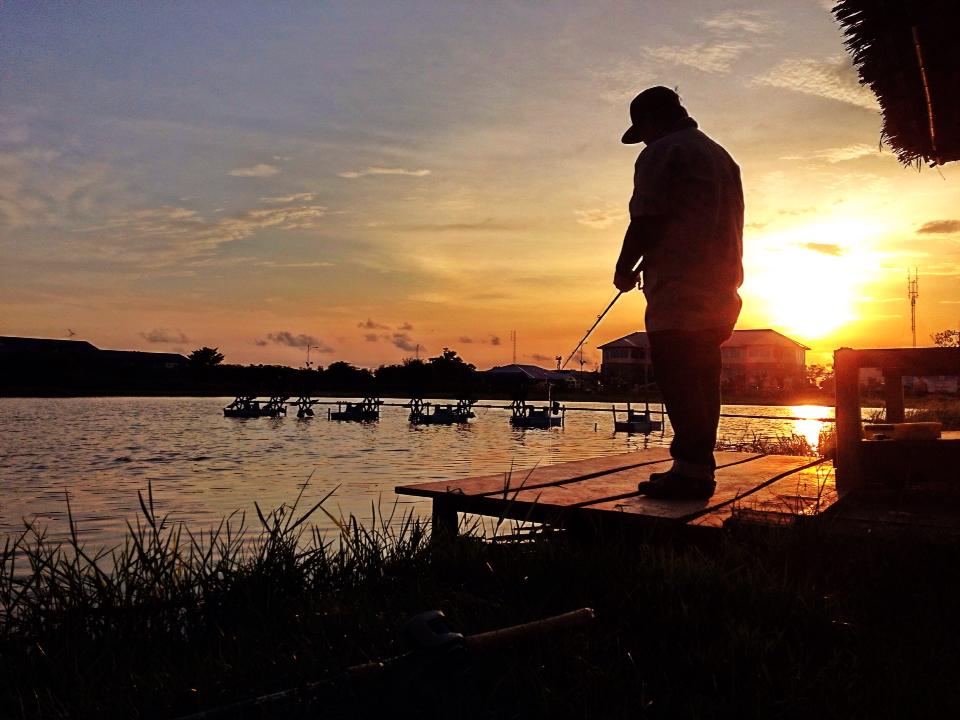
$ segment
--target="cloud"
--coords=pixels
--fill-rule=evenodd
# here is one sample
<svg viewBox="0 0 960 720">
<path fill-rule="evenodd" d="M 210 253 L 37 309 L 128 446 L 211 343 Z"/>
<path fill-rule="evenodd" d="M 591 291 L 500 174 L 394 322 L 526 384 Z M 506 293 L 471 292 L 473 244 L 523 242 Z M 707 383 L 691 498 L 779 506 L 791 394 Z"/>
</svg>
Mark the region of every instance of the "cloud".
<svg viewBox="0 0 960 720">
<path fill-rule="evenodd" d="M 315 193 L 304 192 L 283 196 L 262 197 L 260 198 L 262 202 L 274 204 L 298 202 L 311 202 L 315 200 L 317 196 Z"/>
<path fill-rule="evenodd" d="M 596 229 L 603 229 L 615 223 L 624 223 L 627 217 L 627 211 L 621 206 L 615 205 L 609 203 L 592 208 L 574 210 L 578 223 Z"/>
<path fill-rule="evenodd" d="M 634 62 L 621 60 L 612 66 L 608 66 L 592 72 L 591 86 L 597 88 L 600 99 L 619 106 L 623 106 L 635 97 L 639 88 L 652 84 L 656 78 L 650 68 Z"/>
<path fill-rule="evenodd" d="M 263 347 L 267 346 L 269 343 L 267 340 L 263 339 L 256 339 L 254 342 L 256 346 Z"/>
<path fill-rule="evenodd" d="M 538 362 L 547 362 L 552 364 L 556 362 L 556 357 L 553 357 L 538 353 L 530 354 L 525 356 Z"/>
<path fill-rule="evenodd" d="M 145 340 L 150 343 L 164 344 L 177 343 L 186 343 L 190 342 L 190 338 L 181 331 L 172 331 L 165 328 L 156 328 L 148 332 L 140 332 L 139 335 Z"/>
<path fill-rule="evenodd" d="M 390 342 L 398 348 L 405 351 L 412 352 L 417 350 L 418 344 L 412 340 L 407 333 L 399 333 L 395 332 L 390 339 Z M 426 349 L 422 346 L 420 346 L 421 351 Z"/>
<path fill-rule="evenodd" d="M 422 351 L 426 350 L 425 346 L 418 344 L 407 332 L 380 333 L 372 332 L 370 333 L 365 333 L 363 337 L 366 342 L 376 343 L 382 340 L 389 342 L 398 348 L 405 351 L 412 352 L 418 349 Z M 378 327 L 382 328 L 386 326 L 374 324 L 374 327 Z"/>
<path fill-rule="evenodd" d="M 844 253 L 844 249 L 840 245 L 829 243 L 808 242 L 803 245 L 806 249 L 832 256 L 840 256 Z"/>
<path fill-rule="evenodd" d="M 492 218 L 487 218 L 482 220 L 473 222 L 443 223 L 408 225 L 397 225 L 392 227 L 396 230 L 421 233 L 428 232 L 438 233 L 472 231 L 500 232 L 520 229 L 523 225 L 516 223 L 494 222 Z"/>
<path fill-rule="evenodd" d="M 822 159 L 832 164 L 856 159 L 867 156 L 874 156 L 880 153 L 878 146 L 861 143 L 819 151 L 814 153 L 813 157 Z"/>
<path fill-rule="evenodd" d="M 309 204 L 266 208 L 256 208 L 225 217 L 206 218 L 194 210 L 175 206 L 165 206 L 125 212 L 111 217 L 101 224 L 83 227 L 78 231 L 82 238 L 77 249 L 82 260 L 96 257 L 113 262 L 149 262 L 160 265 L 181 262 L 193 257 L 208 254 L 219 245 L 244 239 L 267 228 L 286 230 L 311 228 L 329 212 L 325 206 Z"/>
<path fill-rule="evenodd" d="M 231 170 L 228 174 L 235 177 L 268 177 L 276 175 L 280 172 L 280 168 L 268 164 L 262 163 L 253 166 L 242 168 L 238 168 Z"/>
<path fill-rule="evenodd" d="M 389 329 L 388 326 L 374 321 L 368 318 L 368 319 L 357 324 L 357 327 L 363 329 L 375 330 L 380 329 L 385 330 Z"/>
<path fill-rule="evenodd" d="M 940 300 L 939 302 L 942 304 L 960 304 L 960 300 Z"/>
<path fill-rule="evenodd" d="M 702 25 L 717 34 L 737 34 L 746 33 L 759 35 L 767 33 L 773 30 L 779 29 L 779 24 L 772 21 L 760 11 L 742 10 L 731 10 L 722 13 L 710 19 L 700 21 Z"/>
<path fill-rule="evenodd" d="M 751 80 L 751 84 L 781 88 L 847 103 L 870 110 L 879 111 L 879 106 L 872 92 L 859 84 L 858 76 L 849 59 L 844 53 L 824 59 L 798 58 L 784 60 L 766 73 L 756 76 Z"/>
<path fill-rule="evenodd" d="M 501 341 L 499 337 L 492 334 L 489 338 L 476 338 L 468 336 L 460 336 L 457 341 L 466 344 L 488 344 L 496 346 L 500 345 Z"/>
<path fill-rule="evenodd" d="M 47 148 L 25 146 L 8 151 L 0 150 L 0 226 L 11 229 L 24 228 L 52 228 L 68 230 L 84 223 L 90 217 L 97 217 L 115 210 L 117 202 L 129 195 L 129 187 L 122 182 L 110 166 L 105 163 L 90 160 L 85 153 L 67 153 Z"/>
<path fill-rule="evenodd" d="M 729 72 L 733 63 L 744 53 L 752 47 L 750 44 L 738 41 L 719 41 L 711 43 L 698 43 L 686 46 L 664 46 L 653 48 L 648 48 L 646 52 L 647 56 L 653 59 L 672 64 L 691 67 L 710 74 L 721 74 Z"/>
<path fill-rule="evenodd" d="M 311 335 L 305 334 L 299 334 L 295 335 L 288 331 L 279 331 L 275 333 L 268 333 L 266 340 L 277 345 L 306 349 L 308 347 L 321 353 L 331 353 L 335 350 L 322 340 Z M 267 342 L 258 340 L 257 344 L 262 346 Z"/>
<path fill-rule="evenodd" d="M 397 330 L 404 331 L 410 331 L 414 329 L 412 325 L 408 322 L 404 322 L 402 325 L 398 326 Z"/>
<path fill-rule="evenodd" d="M 430 169 L 423 169 L 409 170 L 404 168 L 392 167 L 368 167 L 364 169 L 356 171 L 345 171 L 337 174 L 342 178 L 353 179 L 367 176 L 386 175 L 416 177 L 423 177 L 431 174 Z"/>
<path fill-rule="evenodd" d="M 275 261 L 271 260 L 261 260 L 251 263 L 256 267 L 261 267 L 287 269 L 319 268 L 334 267 L 335 263 L 324 261 L 288 262 Z"/>
<path fill-rule="evenodd" d="M 956 219 L 950 219 L 946 220 L 940 220 L 927 222 L 918 229 L 916 233 L 925 234 L 947 234 L 960 232 L 960 220 Z"/>
</svg>

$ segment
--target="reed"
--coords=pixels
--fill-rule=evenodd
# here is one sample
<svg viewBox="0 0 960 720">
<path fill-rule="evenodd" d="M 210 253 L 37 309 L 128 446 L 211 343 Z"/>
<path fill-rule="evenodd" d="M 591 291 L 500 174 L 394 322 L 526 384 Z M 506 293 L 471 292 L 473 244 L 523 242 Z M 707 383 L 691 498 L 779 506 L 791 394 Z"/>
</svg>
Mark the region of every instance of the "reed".
<svg viewBox="0 0 960 720">
<path fill-rule="evenodd" d="M 922 407 L 905 409 L 904 422 L 940 422 L 945 430 L 955 430 L 960 429 L 960 402 L 940 401 L 930 403 Z M 876 423 L 886 423 L 886 410 L 881 408 L 872 411 L 869 416 L 869 421 Z"/>
<path fill-rule="evenodd" d="M 240 513 L 199 534 L 158 515 L 148 486 L 125 544 L 106 553 L 85 548 L 72 518 L 69 541 L 55 544 L 34 525 L 4 544 L 0 558 L 0 718 L 173 717 L 329 678 L 318 693 L 251 712 L 250 717 L 681 717 L 835 717 L 951 714 L 960 708 L 955 682 L 960 663 L 954 640 L 960 628 L 954 602 L 960 579 L 955 547 L 920 539 L 837 543 L 813 524 L 784 530 L 759 544 L 728 535 L 707 545 L 663 541 L 656 536 L 608 535 L 592 540 L 533 529 L 533 540 L 520 543 L 485 542 L 481 529 L 465 520 L 468 538 L 445 546 L 430 546 L 427 523 L 374 502 L 367 519 L 335 517 L 338 531 L 328 538 L 308 526 L 316 513 L 327 512 L 323 501 L 303 510 L 300 499 L 267 513 L 258 508 L 252 529 Z M 478 632 L 581 607 L 595 607 L 598 621 L 588 629 L 481 656 L 429 655 L 365 681 L 344 681 L 343 667 L 405 652 L 399 628 L 410 615 L 438 607 L 464 632 Z"/>
<path fill-rule="evenodd" d="M 749 436 L 745 435 L 738 439 L 722 438 L 718 439 L 715 449 L 719 451 L 730 451 L 780 455 L 807 456 L 813 457 L 824 456 L 828 441 L 823 432 L 817 448 L 812 447 L 808 439 L 804 436 L 795 434 L 770 436 L 754 433 Z"/>
</svg>

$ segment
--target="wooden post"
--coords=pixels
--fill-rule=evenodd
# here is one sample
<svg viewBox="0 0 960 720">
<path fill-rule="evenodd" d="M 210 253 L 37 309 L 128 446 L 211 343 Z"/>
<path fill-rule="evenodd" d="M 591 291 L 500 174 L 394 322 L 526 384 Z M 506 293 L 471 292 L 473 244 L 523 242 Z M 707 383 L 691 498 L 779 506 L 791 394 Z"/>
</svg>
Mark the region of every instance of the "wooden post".
<svg viewBox="0 0 960 720">
<path fill-rule="evenodd" d="M 847 348 L 842 348 L 834 352 L 836 435 L 836 481 L 838 494 L 842 496 L 862 485 L 860 450 L 861 434 L 861 412 L 859 392 L 859 361 L 857 351 Z"/>
<path fill-rule="evenodd" d="M 442 542 L 447 542 L 456 539 L 458 532 L 458 517 L 457 512 L 449 502 L 440 497 L 435 497 L 432 506 L 432 521 L 431 544 L 436 545 Z"/>
<path fill-rule="evenodd" d="M 905 412 L 902 382 L 902 371 L 898 368 L 887 368 L 883 370 L 885 399 L 886 411 L 885 418 L 888 423 L 894 423 L 903 422 L 905 418 Z"/>
</svg>

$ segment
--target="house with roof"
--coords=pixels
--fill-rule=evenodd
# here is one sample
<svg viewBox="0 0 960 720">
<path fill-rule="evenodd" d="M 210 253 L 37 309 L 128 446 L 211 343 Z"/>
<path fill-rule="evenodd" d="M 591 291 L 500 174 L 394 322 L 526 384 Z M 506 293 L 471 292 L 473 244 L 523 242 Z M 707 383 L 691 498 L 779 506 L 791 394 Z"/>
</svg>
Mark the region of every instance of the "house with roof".
<svg viewBox="0 0 960 720">
<path fill-rule="evenodd" d="M 543 383 L 549 383 L 555 385 L 575 385 L 578 379 L 574 371 L 563 371 L 549 370 L 533 365 L 515 363 L 502 366 L 496 366 L 482 372 L 489 379 L 495 381 L 502 381 L 525 382 L 530 384 Z"/>
<path fill-rule="evenodd" d="M 720 347 L 723 365 L 722 382 L 726 389 L 737 390 L 780 391 L 800 388 L 806 385 L 805 353 L 810 348 L 772 329 L 734 330 L 732 336 Z M 649 341 L 646 332 L 639 331 L 600 345 L 602 354 L 601 377 L 606 385 L 641 386 L 655 380 L 649 353 Z"/>
<path fill-rule="evenodd" d="M 69 366 L 96 367 L 114 370 L 167 370 L 181 368 L 187 366 L 189 360 L 181 354 L 171 353 L 117 350 L 103 350 L 86 341 L 6 336 L 0 336 L 0 359 L 8 364 L 23 363 L 34 365 L 38 363 L 47 362 L 63 367 Z"/>
</svg>

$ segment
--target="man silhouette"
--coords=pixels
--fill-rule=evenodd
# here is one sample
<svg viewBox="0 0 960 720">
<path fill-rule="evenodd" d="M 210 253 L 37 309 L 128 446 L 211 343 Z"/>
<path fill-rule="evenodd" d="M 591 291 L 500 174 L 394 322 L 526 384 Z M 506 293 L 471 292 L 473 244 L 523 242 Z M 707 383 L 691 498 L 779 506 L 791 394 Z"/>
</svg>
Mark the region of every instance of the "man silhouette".
<svg viewBox="0 0 960 720">
<path fill-rule="evenodd" d="M 725 150 L 699 130 L 673 90 L 657 86 L 643 91 L 630 104 L 631 125 L 621 139 L 624 144 L 646 143 L 635 164 L 634 191 L 629 205 L 630 221 L 616 266 L 614 284 L 620 291 L 629 291 L 637 284 L 639 261 L 647 304 L 645 319 L 652 366 L 674 433 L 670 450 L 674 465 L 666 472 L 652 474 L 650 480 L 639 484 L 640 493 L 656 498 L 679 499 L 709 498 L 715 490 L 713 453 L 720 413 L 721 344 L 730 337 L 742 305 L 737 291 L 743 281 L 742 258 L 743 197 L 739 168 Z"/>
</svg>

